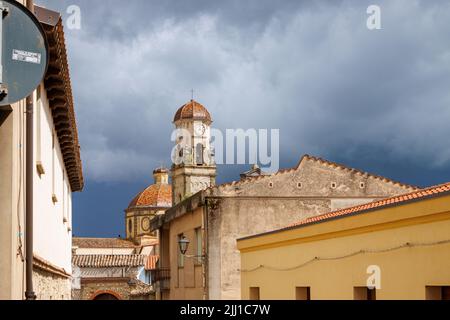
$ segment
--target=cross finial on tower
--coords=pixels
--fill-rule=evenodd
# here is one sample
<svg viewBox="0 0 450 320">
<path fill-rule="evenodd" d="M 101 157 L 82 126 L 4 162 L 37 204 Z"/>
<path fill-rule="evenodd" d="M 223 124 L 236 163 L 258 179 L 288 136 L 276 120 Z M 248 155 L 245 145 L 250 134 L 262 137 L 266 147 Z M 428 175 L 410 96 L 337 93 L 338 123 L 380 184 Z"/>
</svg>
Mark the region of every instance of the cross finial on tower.
<svg viewBox="0 0 450 320">
<path fill-rule="evenodd" d="M 194 89 L 191 89 L 191 101 L 194 101 Z"/>
</svg>

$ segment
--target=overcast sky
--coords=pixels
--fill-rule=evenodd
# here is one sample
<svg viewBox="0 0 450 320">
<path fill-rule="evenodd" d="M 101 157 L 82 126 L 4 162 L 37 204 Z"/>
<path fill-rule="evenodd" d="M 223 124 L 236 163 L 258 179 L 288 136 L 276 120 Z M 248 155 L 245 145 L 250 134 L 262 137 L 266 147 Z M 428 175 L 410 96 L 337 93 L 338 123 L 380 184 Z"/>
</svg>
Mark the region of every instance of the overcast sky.
<svg viewBox="0 0 450 320">
<path fill-rule="evenodd" d="M 405 182 L 424 186 L 450 181 L 450 2 L 444 0 L 336 1 L 224 1 L 122 1 L 35 0 L 36 3 L 64 13 L 69 6 L 75 4 L 81 9 L 81 30 L 65 29 L 86 183 L 85 191 L 75 197 L 74 212 L 75 235 L 116 236 L 123 231 L 124 210 L 136 193 L 152 182 L 151 171 L 162 162 L 170 163 L 172 121 L 175 111 L 191 98 L 191 89 L 195 88 L 195 98 L 210 110 L 216 128 L 255 128 L 280 129 L 280 159 L 282 167 L 293 167 L 304 153 L 312 154 Z M 381 6 L 382 30 L 368 30 L 366 9 L 371 3 Z M 236 179 L 245 168 L 229 166 L 219 169 L 219 182 Z"/>
</svg>

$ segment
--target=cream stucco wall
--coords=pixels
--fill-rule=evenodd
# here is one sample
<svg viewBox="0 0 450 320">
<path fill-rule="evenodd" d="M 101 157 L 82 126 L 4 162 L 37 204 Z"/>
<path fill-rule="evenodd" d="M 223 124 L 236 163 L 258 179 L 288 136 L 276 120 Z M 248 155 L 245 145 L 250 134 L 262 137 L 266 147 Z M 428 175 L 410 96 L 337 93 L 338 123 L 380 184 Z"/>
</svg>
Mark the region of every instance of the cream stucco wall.
<svg viewBox="0 0 450 320">
<path fill-rule="evenodd" d="M 71 273 L 72 199 L 70 186 L 56 135 L 53 149 L 52 136 L 54 126 L 46 95 L 46 90 L 42 88 L 39 103 L 37 97 L 37 91 L 34 92 L 34 163 L 41 162 L 46 173 L 40 176 L 36 168 L 33 173 L 34 185 L 34 253 L 56 267 L 64 269 L 67 273 Z M 25 288 L 25 266 L 22 258 L 25 254 L 25 210 L 24 206 L 25 184 L 25 152 L 26 148 L 25 133 L 26 124 L 25 113 L 25 100 L 11 106 L 11 112 L 2 123 L 0 127 L 0 148 L 2 152 L 0 159 L 0 170 L 2 178 L 0 182 L 0 218 L 2 222 L 0 226 L 0 299 L 22 299 Z M 57 197 L 58 201 L 54 203 L 52 199 L 53 194 Z"/>
<path fill-rule="evenodd" d="M 67 273 L 71 273 L 71 254 L 72 204 L 71 191 L 57 138 L 53 141 L 56 148 L 52 149 L 52 131 L 54 126 L 45 91 L 42 84 L 41 97 L 42 103 L 37 103 L 38 97 L 37 91 L 33 92 L 34 102 L 34 168 L 33 172 L 34 186 L 34 201 L 33 205 L 34 213 L 34 253 L 58 269 L 64 269 Z M 25 288 L 25 265 L 24 261 L 25 251 L 25 180 L 26 141 L 25 136 L 26 123 L 25 99 L 7 108 L 1 110 L 10 109 L 10 113 L 0 112 L 3 119 L 0 124 L 0 267 L 0 299 L 23 299 Z M 53 277 L 39 277 L 39 271 L 35 269 L 35 291 L 50 287 L 59 288 L 63 291 L 67 291 L 66 278 L 60 279 L 53 284 L 47 281 Z M 37 171 L 38 161 L 42 162 L 46 174 L 39 176 Z M 58 201 L 54 203 L 52 199 L 53 194 L 57 197 Z M 25 4 L 26 0 L 20 0 L 19 3 Z M 55 298 L 63 295 L 51 295 Z M 37 292 L 38 297 L 44 296 Z"/>
<path fill-rule="evenodd" d="M 24 269 L 25 241 L 24 234 L 25 230 L 24 213 L 24 187 L 23 180 L 24 176 L 25 156 L 22 146 L 25 145 L 24 134 L 25 136 L 25 103 L 22 101 L 11 106 L 10 112 L 2 112 L 5 117 L 0 125 L 0 214 L 0 299 L 22 299 L 24 290 Z"/>
<path fill-rule="evenodd" d="M 35 163 L 41 161 L 46 174 L 40 175 L 35 169 L 34 174 L 34 250 L 37 255 L 57 266 L 65 269 L 69 274 L 71 270 L 72 212 L 72 195 L 68 177 L 66 172 L 58 139 L 54 130 L 53 118 L 49 107 L 45 89 L 41 89 L 41 99 L 36 100 L 37 95 L 35 93 L 35 111 L 34 115 L 35 129 L 34 155 Z M 57 202 L 53 203 L 52 195 L 56 196 Z M 54 135 L 54 145 L 52 142 Z"/>
<path fill-rule="evenodd" d="M 429 200 L 414 204 L 385 209 L 365 214 L 247 240 L 239 241 L 242 263 L 241 279 L 243 300 L 249 298 L 250 287 L 260 287 L 260 299 L 295 299 L 296 287 L 310 287 L 311 300 L 341 299 L 346 300 L 354 299 L 354 287 L 366 287 L 369 275 L 366 270 L 370 266 L 379 266 L 381 273 L 381 289 L 376 291 L 376 298 L 380 300 L 401 299 L 426 300 L 426 286 L 450 286 L 450 243 L 436 244 L 441 241 L 450 240 L 450 195 L 444 198 Z M 316 261 L 305 266 L 287 271 L 279 271 L 297 266 L 316 257 L 340 257 L 362 250 L 380 251 L 402 245 L 408 243 L 418 245 L 396 250 L 376 253 L 359 254 L 345 258 L 327 261 Z M 259 264 L 265 267 L 253 271 Z M 430 244 L 422 247 L 418 244 Z"/>
</svg>

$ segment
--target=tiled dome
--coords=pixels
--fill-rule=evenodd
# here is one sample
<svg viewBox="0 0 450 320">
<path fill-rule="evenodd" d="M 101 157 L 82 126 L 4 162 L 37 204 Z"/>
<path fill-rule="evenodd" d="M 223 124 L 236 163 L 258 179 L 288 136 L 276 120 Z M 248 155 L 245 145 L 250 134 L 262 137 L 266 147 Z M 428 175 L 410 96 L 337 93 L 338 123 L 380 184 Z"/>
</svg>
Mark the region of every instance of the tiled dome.
<svg viewBox="0 0 450 320">
<path fill-rule="evenodd" d="M 153 171 L 155 183 L 151 185 L 137 195 L 131 202 L 128 207 L 128 209 L 135 208 L 145 207 L 168 208 L 172 206 L 172 188 L 168 181 L 169 170 L 165 168 L 159 168 Z"/>
<path fill-rule="evenodd" d="M 190 101 L 190 102 L 182 106 L 177 112 L 174 119 L 174 122 L 187 119 L 200 120 L 205 120 L 211 122 L 212 122 L 211 116 L 207 109 L 204 106 L 197 102 L 193 100 Z"/>
<path fill-rule="evenodd" d="M 144 207 L 159 207 L 168 208 L 172 206 L 172 189 L 171 185 L 167 184 L 155 184 L 151 185 L 143 191 L 138 194 L 131 202 L 127 208 Z"/>
</svg>

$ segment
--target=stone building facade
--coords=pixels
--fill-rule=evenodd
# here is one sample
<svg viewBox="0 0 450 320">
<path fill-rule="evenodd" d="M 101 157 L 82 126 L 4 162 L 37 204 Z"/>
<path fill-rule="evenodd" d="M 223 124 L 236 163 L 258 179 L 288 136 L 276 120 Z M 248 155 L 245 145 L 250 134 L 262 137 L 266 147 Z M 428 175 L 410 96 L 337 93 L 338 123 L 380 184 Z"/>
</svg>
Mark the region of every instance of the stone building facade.
<svg viewBox="0 0 450 320">
<path fill-rule="evenodd" d="M 403 184 L 329 161 L 310 156 L 304 156 L 296 167 L 268 175 L 255 167 L 248 173 L 243 174 L 240 181 L 222 185 L 206 187 L 194 195 L 187 194 L 181 202 L 177 202 L 161 216 L 155 217 L 152 222 L 152 230 L 159 230 L 160 270 L 170 273 L 170 283 L 156 292 L 160 299 L 240 299 L 240 258 L 236 243 L 238 238 L 273 230 L 305 218 L 325 213 L 337 209 L 365 203 L 415 190 L 415 187 Z M 180 254 L 179 240 L 183 238 L 190 240 L 190 246 L 186 255 Z M 172 180 L 175 195 L 179 188 L 176 180 Z M 171 174 L 176 174 L 178 167 L 174 166 Z M 209 172 L 204 178 L 211 177 Z M 187 115 L 183 121 L 189 121 Z"/>
<path fill-rule="evenodd" d="M 64 269 L 55 266 L 39 257 L 35 256 L 34 258 L 33 279 L 34 288 L 38 300 L 71 300 L 71 279 L 72 275 L 67 273 Z"/>
<path fill-rule="evenodd" d="M 33 280 L 35 284 L 35 289 L 37 293 L 37 300 L 71 300 L 71 285 L 70 278 L 57 275 L 57 274 L 39 269 L 36 268 L 33 273 Z"/>
<path fill-rule="evenodd" d="M 72 261 L 73 267 L 72 298 L 75 300 L 154 300 L 154 290 L 151 283 L 150 270 L 155 268 L 157 258 L 154 254 L 154 248 L 157 242 L 143 241 L 139 244 L 129 240 L 123 239 L 93 238 L 74 238 L 73 243 L 73 256 Z"/>
<path fill-rule="evenodd" d="M 133 255 L 75 255 L 73 259 L 74 275 L 75 275 L 72 287 L 74 300 L 154 300 L 154 292 L 153 288 L 150 284 L 145 282 L 145 275 L 148 256 L 144 255 Z M 144 272 L 144 277 L 141 276 Z"/>
<path fill-rule="evenodd" d="M 154 294 L 150 287 L 140 282 L 132 282 L 127 278 L 123 278 L 119 279 L 106 279 L 82 280 L 83 290 L 74 290 L 73 295 L 75 300 L 154 300 Z M 108 289 L 105 290 L 105 284 L 107 284 Z"/>
</svg>

